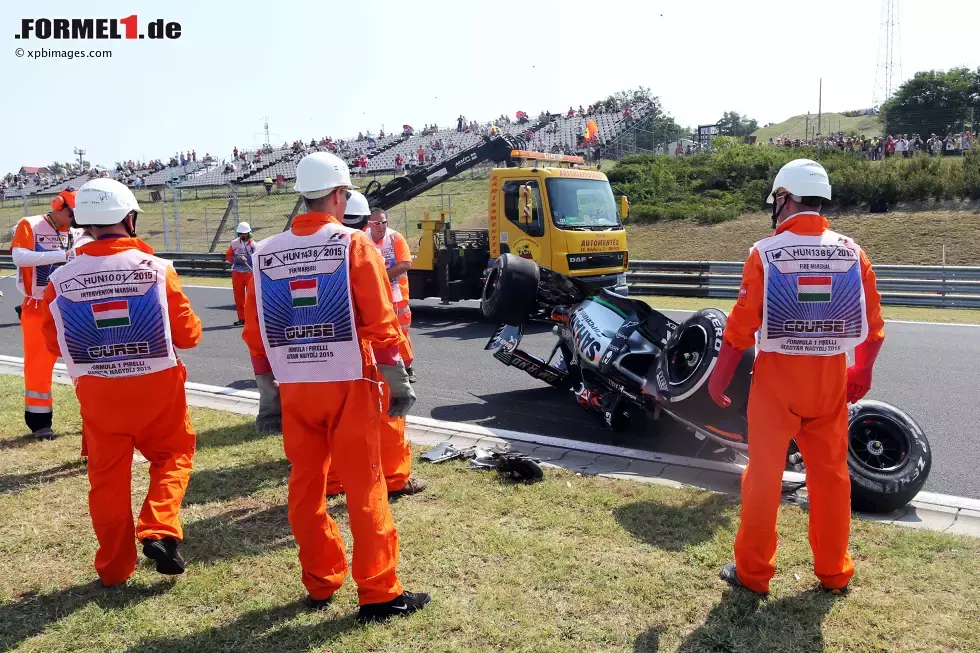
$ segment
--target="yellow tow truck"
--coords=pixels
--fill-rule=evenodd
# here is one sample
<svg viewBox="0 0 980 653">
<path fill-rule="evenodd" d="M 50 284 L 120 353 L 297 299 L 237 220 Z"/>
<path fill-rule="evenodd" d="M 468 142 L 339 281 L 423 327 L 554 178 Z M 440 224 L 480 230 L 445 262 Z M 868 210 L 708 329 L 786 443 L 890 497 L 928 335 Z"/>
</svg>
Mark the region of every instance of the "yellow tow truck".
<svg viewBox="0 0 980 653">
<path fill-rule="evenodd" d="M 490 172 L 488 204 L 488 230 L 458 230 L 451 227 L 452 210 L 426 214 L 417 225 L 422 233 L 409 275 L 411 298 L 440 297 L 444 303 L 480 297 L 489 266 L 504 252 L 534 260 L 538 265 L 626 295 L 625 273 L 629 259 L 623 221 L 629 214 L 629 200 L 623 195 L 617 205 L 606 175 L 586 165 L 582 157 L 527 151 L 522 138 L 506 135 L 485 137 L 483 142 L 437 164 L 397 177 L 383 186 L 374 180 L 364 192 L 370 206 L 388 210 L 487 160 L 503 165 Z"/>
</svg>

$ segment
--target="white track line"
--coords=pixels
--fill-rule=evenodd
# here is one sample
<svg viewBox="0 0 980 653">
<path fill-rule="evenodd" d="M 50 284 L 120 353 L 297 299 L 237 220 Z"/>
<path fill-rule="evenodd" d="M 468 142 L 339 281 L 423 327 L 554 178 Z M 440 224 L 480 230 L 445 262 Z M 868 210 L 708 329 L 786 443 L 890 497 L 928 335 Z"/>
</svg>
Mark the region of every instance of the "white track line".
<svg viewBox="0 0 980 653">
<path fill-rule="evenodd" d="M 941 326 L 944 327 L 965 327 L 980 328 L 980 324 L 962 323 L 958 323 L 952 322 L 948 323 L 932 322 L 906 321 L 902 320 L 885 320 L 886 323 L 906 324 L 915 325 Z"/>
</svg>

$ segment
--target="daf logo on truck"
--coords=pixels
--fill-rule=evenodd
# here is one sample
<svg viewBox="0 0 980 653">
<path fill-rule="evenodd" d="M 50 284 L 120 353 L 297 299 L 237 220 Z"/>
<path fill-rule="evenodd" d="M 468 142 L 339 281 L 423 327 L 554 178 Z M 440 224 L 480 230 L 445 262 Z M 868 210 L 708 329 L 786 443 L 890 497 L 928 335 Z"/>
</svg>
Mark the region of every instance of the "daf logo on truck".
<svg viewBox="0 0 980 653">
<path fill-rule="evenodd" d="M 284 333 L 285 338 L 289 341 L 301 339 L 320 338 L 333 338 L 335 334 L 334 323 L 323 323 L 321 324 L 304 325 L 290 326 L 285 328 Z"/>
<path fill-rule="evenodd" d="M 122 356 L 147 356 L 151 353 L 148 341 L 140 341 L 140 342 L 103 345 L 90 347 L 86 350 L 89 357 L 93 359 L 111 358 Z"/>
</svg>

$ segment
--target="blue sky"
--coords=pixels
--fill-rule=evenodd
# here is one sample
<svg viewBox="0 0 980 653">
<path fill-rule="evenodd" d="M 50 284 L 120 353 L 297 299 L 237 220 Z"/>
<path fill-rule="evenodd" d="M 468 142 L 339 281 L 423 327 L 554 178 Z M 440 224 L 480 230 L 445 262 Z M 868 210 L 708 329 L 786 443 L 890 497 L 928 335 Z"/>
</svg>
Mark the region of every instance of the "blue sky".
<svg viewBox="0 0 980 653">
<path fill-rule="evenodd" d="M 0 20 L 0 39 L 7 40 L 0 111 L 4 134 L 0 152 L 0 172 L 72 158 L 73 146 L 85 148 L 91 161 L 108 165 L 123 158 L 165 158 L 177 150 L 193 149 L 219 156 L 261 143 L 263 116 L 268 116 L 274 142 L 323 136 L 346 137 L 361 131 L 450 123 L 460 114 L 484 120 L 521 109 L 535 115 L 542 109 L 560 111 L 639 84 L 649 86 L 682 125 L 714 122 L 725 110 L 737 110 L 768 124 L 817 108 L 818 79 L 824 77 L 824 110 L 858 109 L 871 105 L 878 49 L 880 0 L 822 0 L 818 4 L 783 0 L 587 2 L 568 0 L 519 3 L 281 1 L 276 3 L 174 0 L 155 3 L 109 0 L 87 3 L 44 1 L 5 4 Z M 902 0 L 902 71 L 980 65 L 980 2 L 968 0 Z M 155 17 L 182 23 L 182 36 L 175 41 L 27 41 L 14 39 L 22 18 L 120 18 L 135 13 L 143 26 Z M 15 57 L 14 48 L 112 49 L 112 59 L 32 59 Z"/>
</svg>

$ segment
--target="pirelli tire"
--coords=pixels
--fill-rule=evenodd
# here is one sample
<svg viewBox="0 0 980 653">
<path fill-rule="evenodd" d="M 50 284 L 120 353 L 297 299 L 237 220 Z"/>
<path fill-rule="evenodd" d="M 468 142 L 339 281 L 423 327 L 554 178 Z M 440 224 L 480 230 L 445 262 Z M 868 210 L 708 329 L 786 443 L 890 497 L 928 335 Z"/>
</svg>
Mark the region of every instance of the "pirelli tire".
<svg viewBox="0 0 980 653">
<path fill-rule="evenodd" d="M 922 428 L 906 413 L 897 407 L 880 401 L 862 400 L 852 405 L 849 410 L 848 449 L 848 468 L 851 481 L 851 504 L 854 511 L 879 514 L 890 513 L 907 505 L 923 487 L 931 469 L 931 449 Z"/>
<path fill-rule="evenodd" d="M 522 324 L 527 318 L 537 301 L 540 273 L 539 267 L 534 261 L 507 253 L 494 260 L 486 279 L 481 297 L 481 309 L 484 316 L 495 322 L 515 326 Z"/>
<path fill-rule="evenodd" d="M 745 351 L 726 392 L 732 401 L 731 406 L 723 409 L 713 402 L 708 391 L 708 379 L 715 366 L 720 351 L 727 318 L 723 311 L 710 308 L 699 311 L 680 324 L 669 339 L 658 361 L 656 381 L 660 394 L 670 405 L 671 409 L 697 423 L 711 423 L 739 414 L 743 414 L 747 404 L 755 352 L 753 347 Z"/>
</svg>

